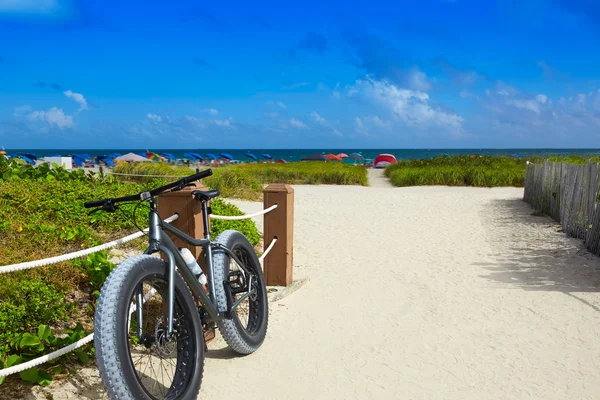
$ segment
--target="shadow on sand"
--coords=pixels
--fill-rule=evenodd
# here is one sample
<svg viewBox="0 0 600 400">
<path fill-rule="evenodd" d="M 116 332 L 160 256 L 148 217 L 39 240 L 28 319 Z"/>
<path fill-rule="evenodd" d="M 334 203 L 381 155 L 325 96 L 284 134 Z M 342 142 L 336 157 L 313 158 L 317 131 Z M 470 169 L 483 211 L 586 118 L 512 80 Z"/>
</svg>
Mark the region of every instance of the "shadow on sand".
<svg viewBox="0 0 600 400">
<path fill-rule="evenodd" d="M 576 296 L 573 292 L 600 292 L 600 259 L 587 251 L 581 240 L 567 237 L 562 231 L 561 226 L 549 217 L 531 216 L 533 210 L 530 205 L 519 199 L 492 201 L 482 217 L 497 260 L 495 263 L 478 263 L 490 272 L 482 277 L 493 281 L 527 290 L 558 291 L 576 299 L 599 311 L 598 307 Z"/>
</svg>

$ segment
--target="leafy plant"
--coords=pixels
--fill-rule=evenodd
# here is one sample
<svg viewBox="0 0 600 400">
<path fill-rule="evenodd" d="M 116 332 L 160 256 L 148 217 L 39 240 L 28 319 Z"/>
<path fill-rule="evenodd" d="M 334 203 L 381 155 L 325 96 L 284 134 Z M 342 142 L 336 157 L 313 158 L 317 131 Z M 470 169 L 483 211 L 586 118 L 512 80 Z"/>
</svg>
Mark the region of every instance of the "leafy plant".
<svg viewBox="0 0 600 400">
<path fill-rule="evenodd" d="M 53 335 L 49 326 L 43 324 L 38 327 L 37 332 L 32 333 L 28 332 L 14 335 L 11 339 L 8 348 L 8 355 L 0 354 L 0 368 L 6 368 L 23 363 L 72 344 L 84 338 L 85 334 L 83 327 L 79 324 L 73 329 L 67 329 L 65 337 L 59 338 Z M 44 386 L 49 385 L 53 379 L 51 373 L 45 368 L 33 367 L 20 372 L 20 377 L 23 381 Z M 74 354 L 83 365 L 87 363 L 93 350 L 88 344 L 85 348 L 78 348 L 71 354 L 67 353 L 59 358 L 49 362 L 50 365 L 56 364 L 64 360 L 72 358 Z M 5 381 L 4 376 L 0 380 L 0 385 Z"/>
</svg>

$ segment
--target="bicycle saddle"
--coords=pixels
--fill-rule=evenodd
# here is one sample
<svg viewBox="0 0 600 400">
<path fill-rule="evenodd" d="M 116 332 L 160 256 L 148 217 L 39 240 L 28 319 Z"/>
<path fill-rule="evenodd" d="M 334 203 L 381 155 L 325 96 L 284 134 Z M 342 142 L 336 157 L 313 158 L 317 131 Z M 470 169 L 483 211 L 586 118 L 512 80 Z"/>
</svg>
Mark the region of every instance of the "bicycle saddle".
<svg viewBox="0 0 600 400">
<path fill-rule="evenodd" d="M 220 194 L 219 190 L 204 191 L 200 190 L 195 190 L 191 192 L 196 198 L 203 201 L 207 201 L 220 195 Z"/>
</svg>

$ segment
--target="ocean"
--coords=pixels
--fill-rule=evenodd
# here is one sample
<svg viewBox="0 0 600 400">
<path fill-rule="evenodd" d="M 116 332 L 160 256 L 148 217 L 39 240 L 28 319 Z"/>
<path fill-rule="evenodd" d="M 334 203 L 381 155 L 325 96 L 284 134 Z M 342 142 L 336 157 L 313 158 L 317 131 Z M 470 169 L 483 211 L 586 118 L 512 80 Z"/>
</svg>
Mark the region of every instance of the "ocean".
<svg viewBox="0 0 600 400">
<path fill-rule="evenodd" d="M 317 153 L 327 154 L 352 153 L 361 153 L 365 160 L 369 161 L 374 159 L 380 154 L 385 153 L 392 154 L 398 159 L 424 159 L 447 155 L 472 155 L 470 154 L 515 156 L 521 158 L 526 158 L 535 155 L 545 156 L 568 155 L 577 154 L 585 156 L 590 155 L 600 155 L 600 149 L 460 149 L 242 149 L 168 149 L 150 148 L 149 151 L 159 154 L 164 153 L 169 153 L 177 158 L 185 158 L 184 153 L 189 152 L 195 152 L 205 157 L 209 152 L 218 156 L 223 153 L 231 155 L 234 159 L 242 161 L 253 161 L 245 154 L 249 152 L 255 155 L 260 159 L 264 159 L 260 154 L 269 154 L 274 160 L 283 159 L 289 162 L 298 161 L 307 156 Z M 147 149 L 19 149 L 5 149 L 8 154 L 14 154 L 33 153 L 39 158 L 58 154 L 64 156 L 76 154 L 85 154 L 90 156 L 107 155 L 113 153 L 125 154 L 129 152 L 145 154 Z M 355 162 L 351 157 L 343 161 L 349 163 Z"/>
</svg>

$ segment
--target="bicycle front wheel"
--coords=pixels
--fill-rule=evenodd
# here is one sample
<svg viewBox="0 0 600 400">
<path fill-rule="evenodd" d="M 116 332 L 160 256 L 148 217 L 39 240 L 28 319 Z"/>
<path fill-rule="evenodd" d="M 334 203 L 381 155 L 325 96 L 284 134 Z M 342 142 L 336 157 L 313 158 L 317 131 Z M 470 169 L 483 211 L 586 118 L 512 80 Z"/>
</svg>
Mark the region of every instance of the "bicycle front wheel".
<svg viewBox="0 0 600 400">
<path fill-rule="evenodd" d="M 141 255 L 125 260 L 112 271 L 102 288 L 95 315 L 94 340 L 97 362 L 101 378 L 111 399 L 196 399 L 200 389 L 204 363 L 204 340 L 200 318 L 192 295 L 179 273 L 175 274 L 175 296 L 173 325 L 175 332 L 171 337 L 167 337 L 167 311 L 168 281 L 166 281 L 167 264 L 161 259 L 147 255 Z M 143 296 L 141 339 L 138 335 L 138 321 L 136 307 L 136 296 Z"/>
<path fill-rule="evenodd" d="M 232 304 L 241 301 L 239 305 L 232 313 L 232 318 L 222 320 L 218 322 L 219 331 L 230 348 L 240 354 L 249 354 L 255 352 L 262 344 L 266 336 L 268 321 L 268 300 L 262 267 L 251 244 L 241 232 L 233 230 L 226 230 L 215 239 L 215 243 L 219 243 L 230 249 L 250 273 L 253 279 L 250 284 L 250 278 L 225 251 L 217 248 L 214 251 L 213 261 L 216 301 L 220 311 L 228 310 L 227 289 L 232 295 Z"/>
</svg>

